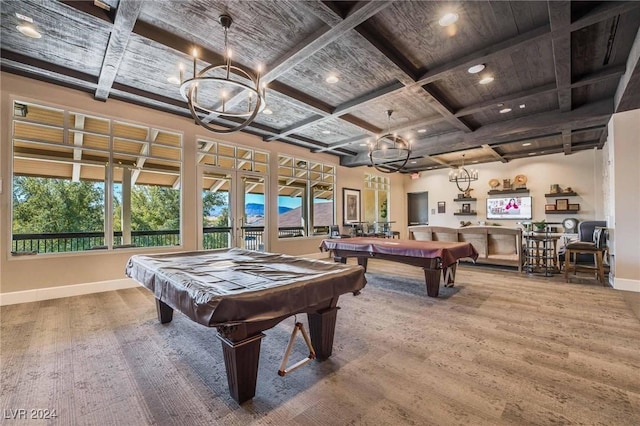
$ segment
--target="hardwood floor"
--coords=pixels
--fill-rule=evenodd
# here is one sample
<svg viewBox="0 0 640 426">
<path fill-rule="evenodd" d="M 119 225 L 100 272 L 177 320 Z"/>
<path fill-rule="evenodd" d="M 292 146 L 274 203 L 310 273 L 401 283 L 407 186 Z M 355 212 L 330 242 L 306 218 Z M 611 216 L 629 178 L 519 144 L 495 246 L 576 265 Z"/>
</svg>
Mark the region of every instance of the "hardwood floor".
<svg viewBox="0 0 640 426">
<path fill-rule="evenodd" d="M 1 424 L 31 424 L 10 418 L 15 409 L 56 409 L 57 419 L 36 424 L 86 425 L 305 424 L 329 425 L 468 424 L 579 424 L 640 425 L 640 294 L 605 289 L 586 277 L 568 284 L 559 276 L 540 278 L 493 268 L 460 266 L 454 289 L 443 289 L 439 299 L 427 298 L 421 269 L 372 259 L 369 264 L 368 284 L 359 297 L 342 296 L 332 358 L 322 363 L 314 362 L 282 378 L 276 374 L 294 323 L 290 319 L 269 331 L 263 340 L 256 398 L 240 407 L 229 397 L 220 346 L 214 329 L 203 327 L 177 313 L 172 324 L 158 324 L 152 295 L 143 287 L 90 295 L 1 307 Z M 306 356 L 304 344 L 300 338 L 290 358 L 291 362 Z"/>
</svg>

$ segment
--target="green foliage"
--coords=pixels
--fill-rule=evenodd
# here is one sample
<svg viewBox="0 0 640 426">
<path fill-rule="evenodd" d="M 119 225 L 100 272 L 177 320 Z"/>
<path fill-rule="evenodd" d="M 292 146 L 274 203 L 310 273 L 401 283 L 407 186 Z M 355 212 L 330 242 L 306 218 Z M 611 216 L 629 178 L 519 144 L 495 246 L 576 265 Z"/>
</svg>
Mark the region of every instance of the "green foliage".
<svg viewBox="0 0 640 426">
<path fill-rule="evenodd" d="M 227 196 L 223 193 L 207 191 L 203 191 L 203 226 L 208 227 L 218 226 L 223 227 L 227 227 L 229 222 L 229 210 L 225 207 L 215 219 L 209 219 L 210 214 L 214 207 L 224 205 L 227 203 Z"/>
<path fill-rule="evenodd" d="M 387 200 L 386 197 L 383 201 L 382 205 L 381 203 L 380 216 L 381 218 L 386 219 L 387 215 L 387 209 L 388 207 Z"/>
<path fill-rule="evenodd" d="M 131 216 L 132 230 L 175 230 L 180 229 L 180 191 L 175 189 L 156 186 L 145 186 L 139 185 L 133 187 L 131 193 Z"/>
<path fill-rule="evenodd" d="M 44 233 L 100 231 L 104 229 L 104 184 L 84 181 L 80 182 L 73 182 L 63 179 L 55 179 L 19 176 L 14 178 L 13 195 L 13 233 Z"/>
</svg>

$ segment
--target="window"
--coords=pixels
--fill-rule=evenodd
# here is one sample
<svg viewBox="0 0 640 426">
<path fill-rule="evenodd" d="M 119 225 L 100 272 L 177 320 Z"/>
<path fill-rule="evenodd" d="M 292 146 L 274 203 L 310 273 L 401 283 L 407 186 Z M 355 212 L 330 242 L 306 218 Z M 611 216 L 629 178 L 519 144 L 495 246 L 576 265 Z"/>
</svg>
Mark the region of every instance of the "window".
<svg viewBox="0 0 640 426">
<path fill-rule="evenodd" d="M 278 216 L 279 236 L 282 238 L 299 237 L 311 235 L 327 235 L 329 231 L 329 226 L 335 223 L 334 202 L 335 167 L 319 163 L 284 155 L 279 155 L 278 182 Z"/>
<path fill-rule="evenodd" d="M 13 159 L 12 254 L 70 252 L 126 246 L 157 246 L 180 244 L 180 174 L 182 158 L 182 135 L 89 115 L 15 100 L 13 109 L 12 134 Z M 164 219 L 154 221 L 154 215 Z"/>
<path fill-rule="evenodd" d="M 266 242 L 265 227 L 265 215 L 267 197 L 265 184 L 269 169 L 269 154 L 266 152 L 209 140 L 198 140 L 197 163 L 203 171 L 202 178 L 203 235 L 201 248 L 208 249 L 231 247 L 240 247 L 255 250 L 264 251 Z"/>
<path fill-rule="evenodd" d="M 363 220 L 371 225 L 381 222 L 385 222 L 389 221 L 388 208 L 388 201 L 390 189 L 390 180 L 388 177 L 378 176 L 371 174 L 365 174 L 365 182 L 363 194 Z M 382 230 L 376 230 L 377 232 Z"/>
</svg>

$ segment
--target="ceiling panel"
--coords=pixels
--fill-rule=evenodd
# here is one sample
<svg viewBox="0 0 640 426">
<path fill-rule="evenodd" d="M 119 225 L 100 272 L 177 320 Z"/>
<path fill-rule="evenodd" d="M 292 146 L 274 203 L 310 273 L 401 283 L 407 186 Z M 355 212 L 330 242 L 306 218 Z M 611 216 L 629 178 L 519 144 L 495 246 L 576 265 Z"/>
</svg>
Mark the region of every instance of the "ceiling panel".
<svg viewBox="0 0 640 426">
<path fill-rule="evenodd" d="M 391 123 L 391 128 L 403 127 L 407 124 L 428 117 L 438 116 L 438 113 L 431 107 L 432 99 L 421 87 L 416 87 L 412 90 L 405 90 L 386 97 L 378 101 L 370 102 L 355 110 L 351 114 L 385 131 L 388 127 L 387 110 L 392 110 Z"/>
<path fill-rule="evenodd" d="M 518 102 L 508 102 L 496 105 L 490 108 L 465 117 L 482 126 L 493 123 L 510 120 L 542 112 L 557 110 L 558 108 L 557 93 L 551 92 L 528 99 L 521 104 Z M 511 112 L 501 113 L 499 111 L 507 108 L 511 108 Z M 524 105 L 524 108 L 520 108 L 520 105 Z"/>
<path fill-rule="evenodd" d="M 355 126 L 338 118 L 331 118 L 309 126 L 298 132 L 296 134 L 316 140 L 326 144 L 336 143 L 346 139 L 358 136 L 362 134 L 362 130 Z"/>
<path fill-rule="evenodd" d="M 1 18 L 0 47 L 39 60 L 92 75 L 97 76 L 101 68 L 110 32 L 110 26 L 105 22 L 90 16 L 84 15 L 60 3 L 26 0 L 22 1 L 2 1 Z M 29 38 L 17 31 L 16 27 L 21 21 L 16 17 L 16 13 L 27 16 L 33 20 L 33 25 L 43 36 L 39 39 Z"/>
<path fill-rule="evenodd" d="M 318 18 L 295 5 L 296 1 L 288 0 L 263 2 L 259 1 L 233 1 L 217 2 L 198 0 L 181 0 L 180 2 L 170 1 L 146 1 L 141 12 L 140 20 L 150 23 L 158 27 L 175 33 L 217 53 L 222 54 L 224 49 L 224 30 L 217 20 L 222 13 L 229 14 L 234 20 L 228 32 L 229 38 L 229 46 L 232 50 L 234 59 L 248 66 L 256 66 L 260 63 L 264 64 L 267 68 L 313 33 L 325 26 Z"/>
<path fill-rule="evenodd" d="M 402 74 L 389 65 L 387 59 L 359 34 L 353 32 L 328 45 L 303 62 L 282 76 L 278 80 L 296 89 L 304 92 L 330 105 L 336 106 L 359 97 L 394 82 Z M 325 81 L 330 74 L 336 75 L 340 80 L 334 84 L 330 84 Z"/>
<path fill-rule="evenodd" d="M 411 2 L 399 1 L 379 13 L 372 21 L 383 37 L 390 40 L 392 44 L 405 54 L 414 67 L 428 69 L 441 65 L 499 41 L 521 34 L 545 24 L 548 20 L 547 5 L 543 2 L 488 2 L 484 1 L 458 2 L 417 1 Z M 437 22 L 445 11 L 455 11 L 459 16 L 458 22 L 450 27 L 441 27 Z"/>
</svg>

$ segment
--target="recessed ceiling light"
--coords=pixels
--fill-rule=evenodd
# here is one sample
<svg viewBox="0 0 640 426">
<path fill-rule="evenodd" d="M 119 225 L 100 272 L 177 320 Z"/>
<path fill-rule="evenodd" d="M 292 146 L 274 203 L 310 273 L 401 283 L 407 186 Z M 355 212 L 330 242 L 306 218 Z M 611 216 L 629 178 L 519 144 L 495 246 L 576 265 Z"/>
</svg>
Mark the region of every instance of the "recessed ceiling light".
<svg viewBox="0 0 640 426">
<path fill-rule="evenodd" d="M 329 75 L 326 79 L 325 81 L 330 84 L 334 84 L 338 82 L 339 80 L 337 76 L 335 75 Z"/>
<path fill-rule="evenodd" d="M 490 83 L 494 81 L 494 77 L 492 76 L 485 76 L 479 81 L 479 85 L 480 84 L 484 85 Z"/>
<path fill-rule="evenodd" d="M 501 107 L 505 104 L 501 103 L 498 103 L 497 106 L 499 107 Z"/>
<path fill-rule="evenodd" d="M 329 134 L 332 133 L 328 130 L 323 130 L 322 133 L 325 134 Z"/>
<path fill-rule="evenodd" d="M 480 160 L 476 160 L 472 161 L 472 163 L 478 163 L 479 161 Z"/>
<path fill-rule="evenodd" d="M 530 156 L 538 154 L 535 152 L 530 153 L 528 155 Z"/>
<path fill-rule="evenodd" d="M 19 32 L 28 37 L 38 39 L 42 37 L 42 35 L 32 26 L 28 24 L 21 24 L 16 26 L 16 28 Z"/>
<path fill-rule="evenodd" d="M 502 114 L 507 113 L 512 111 L 512 109 L 507 107 L 508 108 L 504 108 L 499 111 Z"/>
<path fill-rule="evenodd" d="M 427 130 L 425 129 L 421 129 L 417 130 L 417 133 L 426 133 Z"/>
<path fill-rule="evenodd" d="M 468 69 L 468 73 L 475 74 L 480 72 L 485 69 L 485 65 L 483 64 L 479 64 L 477 65 L 472 66 Z"/>
<path fill-rule="evenodd" d="M 415 164 L 418 162 L 415 161 L 411 161 L 410 164 Z"/>
<path fill-rule="evenodd" d="M 524 104 L 520 104 L 519 107 L 521 109 L 523 109 L 527 106 Z"/>
<path fill-rule="evenodd" d="M 21 14 L 17 12 L 16 11 L 15 15 L 17 18 L 23 21 L 30 22 L 28 23 L 33 23 L 33 19 L 32 18 Z"/>
<path fill-rule="evenodd" d="M 524 143 L 521 145 L 524 146 L 524 147 L 532 145 L 532 143 L 528 142 Z"/>
<path fill-rule="evenodd" d="M 369 144 L 365 143 L 360 143 L 359 146 L 366 146 Z"/>
<path fill-rule="evenodd" d="M 266 115 L 270 115 L 273 114 L 272 110 L 268 109 L 270 108 L 266 108 L 261 112 Z"/>
<path fill-rule="evenodd" d="M 453 24 L 458 21 L 459 15 L 453 12 L 450 12 L 445 14 L 438 21 L 440 26 L 446 27 Z"/>
<path fill-rule="evenodd" d="M 168 77 L 167 81 L 172 84 L 180 84 L 181 82 L 179 78 L 174 76 L 169 76 L 171 77 Z"/>
</svg>

